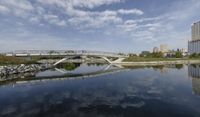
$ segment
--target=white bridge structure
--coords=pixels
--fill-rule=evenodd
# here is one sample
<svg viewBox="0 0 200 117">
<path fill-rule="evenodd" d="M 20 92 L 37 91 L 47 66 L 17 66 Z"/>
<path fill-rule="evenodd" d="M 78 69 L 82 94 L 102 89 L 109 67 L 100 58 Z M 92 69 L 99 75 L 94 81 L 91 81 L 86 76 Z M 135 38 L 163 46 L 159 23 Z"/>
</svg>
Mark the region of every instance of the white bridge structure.
<svg viewBox="0 0 200 117">
<path fill-rule="evenodd" d="M 110 52 L 95 51 L 81 50 L 17 50 L 19 51 L 15 51 L 7 53 L 6 52 L 6 56 L 13 56 L 20 57 L 43 56 L 60 56 L 64 57 L 53 65 L 56 65 L 62 62 L 63 62 L 68 59 L 72 59 L 76 57 L 83 57 L 88 56 L 97 57 L 101 58 L 105 60 L 109 63 L 112 64 L 116 64 L 122 62 L 125 58 L 129 57 L 127 55 L 123 54 L 116 53 Z M 112 61 L 108 58 L 117 58 L 116 60 Z"/>
</svg>

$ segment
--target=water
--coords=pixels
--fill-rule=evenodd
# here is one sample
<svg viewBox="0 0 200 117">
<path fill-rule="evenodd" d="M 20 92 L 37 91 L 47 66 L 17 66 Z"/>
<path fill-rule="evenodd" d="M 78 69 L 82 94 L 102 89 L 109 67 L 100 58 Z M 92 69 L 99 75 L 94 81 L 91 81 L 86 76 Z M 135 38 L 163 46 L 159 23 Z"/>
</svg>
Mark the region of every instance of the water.
<svg viewBox="0 0 200 117">
<path fill-rule="evenodd" d="M 124 69 L 119 69 L 115 67 L 107 68 L 107 65 L 95 65 L 79 64 L 77 65 L 72 65 L 73 67 L 65 69 L 61 66 L 59 70 L 50 70 L 36 73 L 32 79 L 28 81 L 25 79 L 18 80 L 1 83 L 0 88 L 0 116 L 11 117 L 24 117 L 31 116 L 54 117 L 125 117 L 192 117 L 200 117 L 200 65 L 177 65 L 151 67 L 131 67 Z M 73 74 L 70 77 L 65 74 Z M 79 74 L 76 76 L 72 76 L 75 74 Z M 54 77 L 49 77 L 53 75 Z"/>
</svg>

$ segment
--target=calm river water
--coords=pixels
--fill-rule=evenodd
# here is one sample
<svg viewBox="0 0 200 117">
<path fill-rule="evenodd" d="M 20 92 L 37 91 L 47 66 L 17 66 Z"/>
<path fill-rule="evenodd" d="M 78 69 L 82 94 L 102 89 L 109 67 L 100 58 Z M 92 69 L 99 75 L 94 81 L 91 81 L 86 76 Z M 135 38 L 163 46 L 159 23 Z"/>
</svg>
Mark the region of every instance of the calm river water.
<svg viewBox="0 0 200 117">
<path fill-rule="evenodd" d="M 0 86 L 0 117 L 29 117 L 33 116 L 50 117 L 200 117 L 200 65 L 177 65 L 150 67 L 131 67 L 123 69 L 119 69 L 115 67 L 108 67 L 107 65 L 81 64 L 72 64 L 68 65 L 61 65 L 56 69 L 44 71 L 38 73 L 32 74 L 30 79 L 23 77 L 16 80 L 6 81 L 2 80 Z"/>
</svg>

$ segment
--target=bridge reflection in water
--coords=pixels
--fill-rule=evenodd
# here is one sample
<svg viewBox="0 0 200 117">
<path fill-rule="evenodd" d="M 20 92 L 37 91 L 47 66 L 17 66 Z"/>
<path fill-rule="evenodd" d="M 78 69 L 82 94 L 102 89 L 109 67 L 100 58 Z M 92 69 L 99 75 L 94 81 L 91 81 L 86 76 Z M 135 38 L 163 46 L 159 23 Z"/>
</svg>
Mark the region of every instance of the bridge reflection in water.
<svg viewBox="0 0 200 117">
<path fill-rule="evenodd" d="M 32 72 L 21 74 L 17 74 L 1 77 L 0 78 L 0 85 L 13 84 L 13 85 L 17 83 L 29 83 L 45 81 L 54 80 L 63 80 L 70 79 L 68 80 L 75 79 L 83 79 L 93 77 L 115 73 L 121 71 L 122 69 L 111 65 L 100 63 L 78 63 L 61 63 L 57 65 L 56 68 L 38 72 Z"/>
<path fill-rule="evenodd" d="M 200 65 L 189 65 L 188 68 L 188 73 L 190 78 L 192 78 L 192 85 L 193 91 L 195 95 L 200 95 Z"/>
</svg>

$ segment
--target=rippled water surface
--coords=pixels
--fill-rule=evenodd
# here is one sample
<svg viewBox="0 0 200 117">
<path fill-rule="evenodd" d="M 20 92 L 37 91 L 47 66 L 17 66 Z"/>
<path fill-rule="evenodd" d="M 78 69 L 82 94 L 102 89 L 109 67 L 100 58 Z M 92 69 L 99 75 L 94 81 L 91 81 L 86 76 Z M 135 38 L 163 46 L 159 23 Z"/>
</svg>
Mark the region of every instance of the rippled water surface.
<svg viewBox="0 0 200 117">
<path fill-rule="evenodd" d="M 44 71 L 34 74 L 32 79 L 28 80 L 22 78 L 19 80 L 1 83 L 0 88 L 0 116 L 11 117 L 27 117 L 31 116 L 54 117 L 134 117 L 200 117 L 200 65 L 176 65 L 152 67 L 147 67 L 118 69 L 114 67 L 109 67 L 106 65 L 98 65 L 76 64 L 71 67 L 61 66 L 57 69 Z M 65 74 L 72 74 L 72 78 Z M 75 78 L 73 75 L 78 74 Z M 43 80 L 42 77 L 46 77 Z"/>
</svg>

